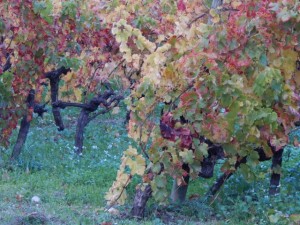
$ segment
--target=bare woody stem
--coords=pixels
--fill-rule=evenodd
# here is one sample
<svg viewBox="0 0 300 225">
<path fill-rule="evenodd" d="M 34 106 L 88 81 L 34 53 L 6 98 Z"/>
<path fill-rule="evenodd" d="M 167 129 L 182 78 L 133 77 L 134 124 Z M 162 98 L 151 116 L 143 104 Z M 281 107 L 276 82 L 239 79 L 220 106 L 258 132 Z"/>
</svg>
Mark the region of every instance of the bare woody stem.
<svg viewBox="0 0 300 225">
<path fill-rule="evenodd" d="M 71 72 L 70 68 L 61 67 L 60 69 L 54 70 L 50 72 L 45 73 L 44 76 L 50 80 L 51 92 L 51 98 L 52 104 L 58 100 L 58 95 L 60 76 L 63 74 L 67 74 L 70 70 Z M 64 130 L 64 126 L 60 110 L 58 107 L 53 107 L 52 110 L 56 126 L 58 126 L 58 130 L 60 131 Z"/>
</svg>

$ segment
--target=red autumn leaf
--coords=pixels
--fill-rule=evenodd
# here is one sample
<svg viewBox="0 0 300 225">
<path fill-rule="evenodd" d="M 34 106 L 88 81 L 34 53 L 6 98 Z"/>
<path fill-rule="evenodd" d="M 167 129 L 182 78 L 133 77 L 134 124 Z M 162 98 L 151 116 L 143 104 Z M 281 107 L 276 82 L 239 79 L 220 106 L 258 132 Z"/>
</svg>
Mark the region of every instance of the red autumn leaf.
<svg viewBox="0 0 300 225">
<path fill-rule="evenodd" d="M 174 127 L 176 122 L 173 120 L 173 116 L 172 113 L 168 112 L 170 113 L 165 113 L 161 118 L 161 122 L 173 128 Z"/>
<path fill-rule="evenodd" d="M 180 128 L 176 129 L 176 135 L 183 136 L 191 136 L 191 132 L 190 129 L 186 128 Z"/>
<path fill-rule="evenodd" d="M 181 140 L 180 147 L 182 148 L 186 148 L 190 149 L 192 146 L 192 137 L 191 135 L 187 136 L 188 135 L 184 135 L 180 136 Z"/>
<path fill-rule="evenodd" d="M 179 11 L 185 11 L 186 10 L 186 6 L 184 2 L 182 1 L 184 0 L 179 0 L 177 4 L 177 7 Z"/>
</svg>

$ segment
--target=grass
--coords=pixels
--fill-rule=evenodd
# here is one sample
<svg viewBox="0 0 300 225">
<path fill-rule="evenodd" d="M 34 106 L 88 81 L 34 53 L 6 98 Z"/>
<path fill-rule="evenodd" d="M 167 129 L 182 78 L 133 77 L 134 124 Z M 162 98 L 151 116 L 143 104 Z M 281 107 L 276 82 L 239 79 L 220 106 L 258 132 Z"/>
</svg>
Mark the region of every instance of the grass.
<svg viewBox="0 0 300 225">
<path fill-rule="evenodd" d="M 257 170 L 255 182 L 247 183 L 239 172 L 228 180 L 221 192 L 213 199 L 205 199 L 204 194 L 214 180 L 199 179 L 190 183 L 188 194 L 192 199 L 180 205 L 158 206 L 152 199 L 149 203 L 146 218 L 142 221 L 135 221 L 122 213 L 118 217 L 104 211 L 105 203 L 104 195 L 114 181 L 122 152 L 130 144 L 134 145 L 133 141 L 129 139 L 122 119 L 125 115 L 105 115 L 92 122 L 86 129 L 83 157 L 79 157 L 73 153 L 73 142 L 76 120 L 76 116 L 79 112 L 74 110 L 70 111 L 65 110 L 64 115 L 66 130 L 58 133 L 50 115 L 46 115 L 44 119 L 35 118 L 22 153 L 16 165 L 7 165 L 6 162 L 11 152 L 13 146 L 1 150 L 0 157 L 0 224 L 6 225 L 21 224 L 53 224 L 57 225 L 92 224 L 158 224 L 271 224 L 293 224 L 294 217 L 300 214 L 300 158 L 298 152 L 293 148 L 285 152 L 281 193 L 275 197 L 269 197 L 267 193 L 269 177 L 270 162 L 263 163 Z M 122 212 L 129 212 L 130 204 L 117 208 Z M 134 183 L 129 188 L 129 195 L 132 201 L 134 190 Z M 38 196 L 41 200 L 38 204 L 31 201 L 33 196 Z M 14 134 L 10 143 L 15 143 L 16 134 Z"/>
</svg>

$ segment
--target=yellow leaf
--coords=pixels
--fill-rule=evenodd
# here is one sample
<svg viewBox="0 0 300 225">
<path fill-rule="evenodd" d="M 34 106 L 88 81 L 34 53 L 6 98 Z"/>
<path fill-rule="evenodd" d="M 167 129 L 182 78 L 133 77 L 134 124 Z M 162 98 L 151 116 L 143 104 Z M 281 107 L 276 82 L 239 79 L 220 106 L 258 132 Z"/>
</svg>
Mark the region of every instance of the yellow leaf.
<svg viewBox="0 0 300 225">
<path fill-rule="evenodd" d="M 118 203 L 117 204 L 123 205 L 124 204 L 127 197 L 126 189 L 121 188 L 117 188 L 111 187 L 109 191 L 106 193 L 105 198 L 108 202 L 106 203 L 109 205 Z"/>
<path fill-rule="evenodd" d="M 299 85 L 300 87 L 300 71 L 296 71 L 294 75 L 294 79 L 298 87 Z"/>
<path fill-rule="evenodd" d="M 62 80 L 66 81 L 64 82 L 68 82 L 72 79 L 73 73 L 72 72 L 68 72 L 65 76 L 62 77 Z"/>
<path fill-rule="evenodd" d="M 31 82 L 31 87 L 32 89 L 36 89 L 36 84 L 32 83 Z"/>
<path fill-rule="evenodd" d="M 82 98 L 82 94 L 81 90 L 76 88 L 75 90 L 74 88 L 74 92 L 76 99 L 76 100 L 80 102 Z"/>
<path fill-rule="evenodd" d="M 140 56 L 137 54 L 133 54 L 132 57 L 133 67 L 137 69 L 139 69 L 140 63 Z"/>
<path fill-rule="evenodd" d="M 212 17 L 214 17 L 218 16 L 218 14 L 215 9 L 210 9 L 210 12 L 209 12 Z"/>
<path fill-rule="evenodd" d="M 129 175 L 122 172 L 124 171 L 120 170 L 117 172 L 117 181 L 120 183 L 125 184 L 127 181 L 129 177 Z"/>
<path fill-rule="evenodd" d="M 272 63 L 276 68 L 278 68 L 282 65 L 282 61 L 281 58 L 276 58 L 278 59 L 274 59 Z"/>
<path fill-rule="evenodd" d="M 128 174 L 124 173 L 124 171 L 121 167 L 121 170 L 118 170 L 117 176 L 115 181 L 112 186 L 107 193 L 106 192 L 105 198 L 108 202 L 107 201 L 108 205 L 109 205 L 117 203 L 120 204 L 124 204 L 127 197 L 126 190 L 126 186 L 127 186 L 130 179 L 130 177 Z"/>
<path fill-rule="evenodd" d="M 254 136 L 258 138 L 260 137 L 260 132 L 257 128 L 256 126 L 252 127 L 251 128 L 249 134 Z"/>
<path fill-rule="evenodd" d="M 169 150 L 167 151 L 171 154 L 172 158 L 172 161 L 174 164 L 178 162 L 179 161 L 178 156 L 176 150 L 172 147 L 168 147 Z"/>
<path fill-rule="evenodd" d="M 131 171 L 131 175 L 136 175 L 134 174 L 143 175 L 145 170 L 146 164 L 145 160 L 143 156 L 138 154 L 137 149 L 136 149 L 131 146 L 129 146 L 129 147 L 124 153 L 124 159 L 122 159 L 126 161 L 126 166 L 128 166 L 129 167 Z"/>
<path fill-rule="evenodd" d="M 63 93 L 68 91 L 67 85 L 64 85 L 60 87 L 59 92 L 59 93 Z"/>
<path fill-rule="evenodd" d="M 129 147 L 124 153 L 125 156 L 134 156 L 138 155 L 137 149 L 132 147 L 133 146 L 129 146 Z"/>
<path fill-rule="evenodd" d="M 290 79 L 292 75 L 292 73 L 296 70 L 296 66 L 295 63 L 297 59 L 298 55 L 299 54 L 295 51 L 291 49 L 287 49 L 289 50 L 283 50 L 282 55 L 283 62 L 282 67 L 282 68 L 284 71 L 284 72 L 286 79 Z"/>
<path fill-rule="evenodd" d="M 126 163 L 128 167 L 129 167 L 131 171 L 131 175 L 135 175 L 135 174 L 139 175 L 143 175 L 145 170 L 145 161 L 141 156 L 137 156 L 136 159 L 137 160 L 134 160 L 130 158 L 127 159 Z"/>
<path fill-rule="evenodd" d="M 42 93 L 41 92 L 37 92 L 35 96 L 35 101 L 40 102 L 42 102 Z"/>
<path fill-rule="evenodd" d="M 220 18 L 218 14 L 217 16 L 212 18 L 212 22 L 214 23 L 218 23 L 220 20 Z"/>
<path fill-rule="evenodd" d="M 44 100 L 46 102 L 50 101 L 51 97 L 51 96 L 50 92 L 47 92 L 47 93 Z"/>
<path fill-rule="evenodd" d="M 241 1 L 238 1 L 236 0 L 231 3 L 231 4 L 234 9 L 235 9 L 241 5 L 242 4 Z"/>
</svg>

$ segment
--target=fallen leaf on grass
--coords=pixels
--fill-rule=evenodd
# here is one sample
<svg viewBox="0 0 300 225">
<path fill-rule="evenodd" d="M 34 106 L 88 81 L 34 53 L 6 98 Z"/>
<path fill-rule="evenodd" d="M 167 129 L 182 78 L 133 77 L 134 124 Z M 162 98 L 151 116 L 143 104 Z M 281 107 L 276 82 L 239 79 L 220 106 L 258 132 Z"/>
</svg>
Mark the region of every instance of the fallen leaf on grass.
<svg viewBox="0 0 300 225">
<path fill-rule="evenodd" d="M 20 202 L 21 202 L 24 196 L 20 194 L 17 194 L 16 196 L 16 200 Z"/>
<path fill-rule="evenodd" d="M 189 196 L 189 200 L 192 200 L 197 199 L 201 196 L 198 194 L 193 194 Z"/>
<path fill-rule="evenodd" d="M 116 216 L 120 215 L 120 214 L 119 210 L 118 210 L 114 208 L 111 208 L 107 210 L 111 215 L 116 215 Z"/>
</svg>

